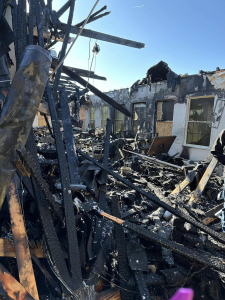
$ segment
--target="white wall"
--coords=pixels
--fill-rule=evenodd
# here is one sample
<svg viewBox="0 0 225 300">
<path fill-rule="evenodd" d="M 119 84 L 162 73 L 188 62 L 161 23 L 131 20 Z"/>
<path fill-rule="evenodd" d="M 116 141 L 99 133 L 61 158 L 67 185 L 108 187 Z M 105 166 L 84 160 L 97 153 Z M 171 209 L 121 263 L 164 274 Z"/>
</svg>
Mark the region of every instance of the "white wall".
<svg viewBox="0 0 225 300">
<path fill-rule="evenodd" d="M 174 106 L 173 122 L 172 135 L 173 135 L 177 136 L 169 152 L 170 155 L 174 155 L 177 153 L 181 154 L 183 148 L 185 132 L 186 120 L 187 105 L 184 103 L 176 103 Z"/>
</svg>

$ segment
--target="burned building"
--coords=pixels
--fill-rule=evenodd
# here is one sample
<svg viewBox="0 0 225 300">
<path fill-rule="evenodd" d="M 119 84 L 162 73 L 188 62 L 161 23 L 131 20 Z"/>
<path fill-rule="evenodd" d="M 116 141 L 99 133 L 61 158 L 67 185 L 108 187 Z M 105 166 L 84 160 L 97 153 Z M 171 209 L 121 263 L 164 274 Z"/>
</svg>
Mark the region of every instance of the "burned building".
<svg viewBox="0 0 225 300">
<path fill-rule="evenodd" d="M 225 122 L 222 117 L 224 108 L 225 80 L 225 70 L 220 70 L 209 72 L 199 71 L 199 74 L 191 75 L 177 75 L 170 69 L 166 63 L 161 61 L 156 65 L 150 68 L 147 72 L 146 78 L 138 81 L 129 89 L 124 89 L 112 91 L 105 93 L 132 112 L 132 117 L 130 118 L 123 115 L 112 107 L 108 105 L 95 95 L 91 95 L 92 107 L 81 108 L 81 115 L 85 117 L 85 128 L 90 124 L 96 127 L 104 126 L 108 116 L 112 119 L 114 133 L 123 137 L 127 136 L 135 136 L 142 120 L 145 119 L 145 123 L 142 129 L 142 133 L 145 137 L 150 139 L 154 136 L 176 136 L 175 141 L 170 150 L 170 155 L 179 154 L 186 158 L 197 161 L 207 157 L 219 133 L 225 127 Z"/>
</svg>

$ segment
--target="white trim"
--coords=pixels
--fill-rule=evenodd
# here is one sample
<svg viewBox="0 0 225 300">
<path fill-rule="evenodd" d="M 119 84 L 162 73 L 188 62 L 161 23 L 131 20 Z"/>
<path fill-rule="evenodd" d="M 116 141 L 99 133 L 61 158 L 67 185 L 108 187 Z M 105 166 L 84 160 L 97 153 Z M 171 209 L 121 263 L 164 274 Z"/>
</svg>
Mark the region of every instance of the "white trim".
<svg viewBox="0 0 225 300">
<path fill-rule="evenodd" d="M 186 147 L 193 148 L 204 149 L 209 150 L 210 149 L 211 141 L 212 132 L 212 128 L 211 127 L 210 141 L 209 146 L 204 146 L 192 144 L 188 144 L 186 143 L 187 137 L 187 129 L 189 121 L 188 121 L 189 116 L 190 108 L 191 99 L 206 98 L 214 98 L 214 102 L 213 107 L 213 109 L 215 105 L 215 101 L 216 95 L 208 95 L 206 96 L 186 96 L 187 100 L 187 108 L 186 117 L 185 132 L 183 146 Z M 212 122 L 202 121 L 201 122 L 201 123 L 205 123 L 212 124 Z M 198 121 L 194 121 L 193 122 L 197 122 L 198 124 Z M 192 121 L 190 121 L 191 123 Z"/>
<path fill-rule="evenodd" d="M 205 146 L 190 144 L 184 144 L 183 147 L 192 148 L 202 149 L 206 150 L 210 150 L 211 148 L 209 146 Z"/>
</svg>

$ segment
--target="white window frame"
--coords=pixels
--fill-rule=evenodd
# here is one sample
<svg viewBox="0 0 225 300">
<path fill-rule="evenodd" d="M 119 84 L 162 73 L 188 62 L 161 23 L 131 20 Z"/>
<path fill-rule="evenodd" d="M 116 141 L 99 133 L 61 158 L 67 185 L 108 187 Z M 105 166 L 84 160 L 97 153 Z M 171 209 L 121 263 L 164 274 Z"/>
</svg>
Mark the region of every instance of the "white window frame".
<svg viewBox="0 0 225 300">
<path fill-rule="evenodd" d="M 185 131 L 183 147 L 184 146 L 191 148 L 203 149 L 210 150 L 212 131 L 210 137 L 210 142 L 209 146 L 203 146 L 199 145 L 189 144 L 186 143 L 187 137 L 188 122 L 190 110 L 190 107 L 191 99 L 206 98 L 214 98 L 214 102 L 213 107 L 213 109 L 215 105 L 215 101 L 216 95 L 209 95 L 205 96 L 201 96 L 191 97 L 187 97 L 187 105 L 186 120 Z M 203 121 L 206 123 L 209 123 L 205 121 Z M 211 131 L 213 129 L 212 127 Z"/>
</svg>

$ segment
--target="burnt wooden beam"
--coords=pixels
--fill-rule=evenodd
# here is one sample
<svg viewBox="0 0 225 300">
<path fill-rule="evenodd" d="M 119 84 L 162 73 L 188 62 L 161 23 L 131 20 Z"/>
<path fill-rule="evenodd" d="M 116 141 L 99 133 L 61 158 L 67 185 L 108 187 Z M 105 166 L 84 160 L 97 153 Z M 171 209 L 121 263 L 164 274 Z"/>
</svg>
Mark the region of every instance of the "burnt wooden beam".
<svg viewBox="0 0 225 300">
<path fill-rule="evenodd" d="M 202 194 L 213 172 L 218 162 L 218 159 L 214 157 L 213 157 L 205 172 L 200 181 L 197 187 L 193 192 L 189 201 L 190 205 L 194 207 L 196 207 L 197 203 L 200 201 L 200 197 Z"/>
<path fill-rule="evenodd" d="M 112 43 L 130 47 L 140 49 L 145 47 L 145 44 L 143 43 L 138 42 L 126 39 L 121 38 L 114 36 L 91 30 L 87 29 L 83 29 L 83 30 L 80 35 L 86 37 Z M 77 34 L 80 32 L 80 28 L 76 27 L 77 26 L 72 26 L 70 32 L 73 34 Z M 61 22 L 60 28 L 61 30 L 66 31 L 67 25 L 68 24 L 62 23 Z"/>
<path fill-rule="evenodd" d="M 96 300 L 121 300 L 120 290 L 112 288 L 107 290 L 106 290 L 102 292 L 96 293 Z"/>
<path fill-rule="evenodd" d="M 75 4 L 75 0 L 71 0 L 70 3 L 70 7 L 68 19 L 67 23 L 67 27 L 65 31 L 65 35 L 61 50 L 60 52 L 59 63 L 62 61 L 65 56 L 66 52 L 67 45 L 70 37 L 69 38 L 70 33 L 73 16 L 74 12 Z M 63 66 L 61 65 L 58 70 L 56 74 L 55 73 L 53 92 L 53 98 L 56 103 L 57 99 L 57 92 L 60 78 Z"/>
<path fill-rule="evenodd" d="M 34 300 L 34 299 L 22 285 L 6 270 L 2 264 L 0 264 L 0 280 L 2 287 L 6 294 L 6 299 L 15 300 Z"/>
<path fill-rule="evenodd" d="M 61 298 L 62 295 L 60 289 L 58 285 L 47 270 L 42 264 L 41 262 L 35 254 L 31 254 L 32 259 L 38 267 L 45 277 L 49 284 L 53 289 L 54 291 L 57 295 L 57 296 Z"/>
<path fill-rule="evenodd" d="M 88 24 L 97 20 L 101 18 L 110 14 L 112 12 L 108 12 L 101 14 L 95 17 L 90 18 L 87 23 Z M 84 26 L 83 25 L 86 20 L 84 20 L 83 23 L 81 22 L 83 24 L 78 27 Z"/>
<path fill-rule="evenodd" d="M 15 258 L 16 256 L 15 248 L 13 247 L 9 241 L 10 240 L 0 238 L 0 257 L 11 257 Z M 39 243 L 36 244 L 38 245 L 31 249 L 31 252 L 35 254 L 38 258 L 45 258 L 45 254 L 43 249 L 41 248 L 41 244 Z"/>
<path fill-rule="evenodd" d="M 64 88 L 60 88 L 59 93 L 59 98 L 62 116 L 63 125 L 64 131 L 64 136 L 66 145 L 67 155 L 68 164 L 70 176 L 70 182 L 73 184 L 79 184 L 80 182 L 80 177 L 78 167 L 79 164 L 77 155 L 76 154 L 76 147 L 74 141 L 74 137 L 73 130 L 70 117 L 70 113 L 65 87 Z"/>
<path fill-rule="evenodd" d="M 15 177 L 14 177 L 10 185 L 9 190 L 7 197 L 10 215 L 12 234 L 13 232 L 13 238 L 15 246 L 17 263 L 20 281 L 23 286 L 35 300 L 39 300 L 39 298 L 33 268 L 28 244 L 26 231 L 24 221 L 24 216 L 23 216 L 17 191 L 17 183 Z"/>
<path fill-rule="evenodd" d="M 157 193 L 157 196 L 151 192 L 147 192 L 137 186 L 136 186 L 131 182 L 122 177 L 108 168 L 105 167 L 94 159 L 83 152 L 79 149 L 77 149 L 77 152 L 88 160 L 92 162 L 99 167 L 107 172 L 114 177 L 119 181 L 123 183 L 129 187 L 135 190 L 148 199 L 161 207 L 162 207 L 170 212 L 176 216 L 182 219 L 191 224 L 197 228 L 208 234 L 217 240 L 224 244 L 225 244 L 225 239 L 222 235 L 217 233 L 206 226 L 189 215 L 185 214 L 182 210 L 180 210 L 177 208 L 173 208 L 171 203 L 169 199 Z"/>
<path fill-rule="evenodd" d="M 103 93 L 99 90 L 86 81 L 82 78 L 73 72 L 68 68 L 64 66 L 63 65 L 62 72 L 64 73 L 68 76 L 69 76 L 76 81 L 86 88 L 87 88 L 104 101 L 106 102 L 122 113 L 129 117 L 131 117 L 131 113 L 124 107 L 115 101 L 107 95 Z M 57 59 L 54 59 L 53 57 L 52 64 L 55 67 L 57 67 L 58 63 Z"/>
<path fill-rule="evenodd" d="M 89 20 L 93 18 L 103 11 L 107 9 L 107 6 L 105 6 L 99 10 L 91 15 L 90 19 Z M 83 25 L 86 20 L 87 19 L 84 20 L 74 26 L 79 27 L 83 26 Z"/>
<path fill-rule="evenodd" d="M 59 19 L 66 11 L 70 6 L 71 2 L 70 0 L 66 2 L 57 12 L 57 15 Z"/>
</svg>

